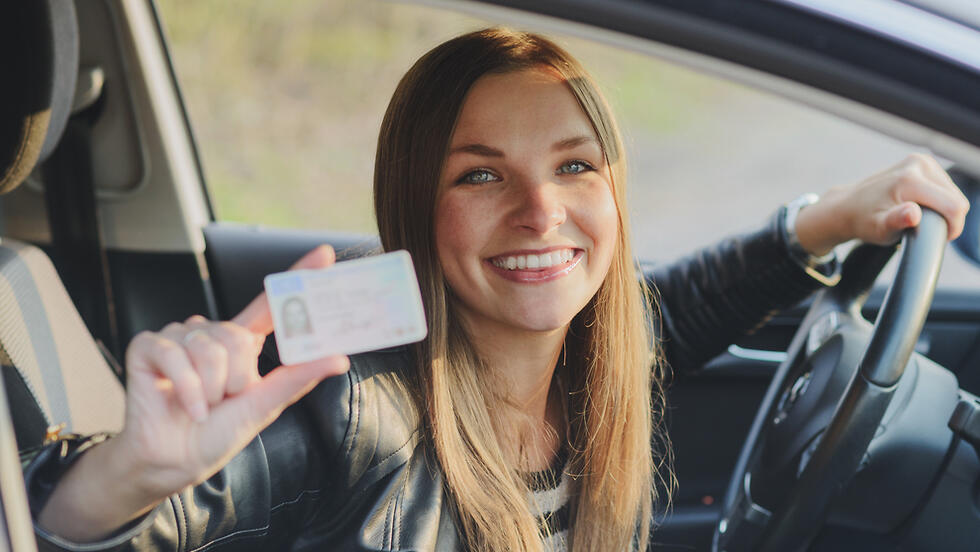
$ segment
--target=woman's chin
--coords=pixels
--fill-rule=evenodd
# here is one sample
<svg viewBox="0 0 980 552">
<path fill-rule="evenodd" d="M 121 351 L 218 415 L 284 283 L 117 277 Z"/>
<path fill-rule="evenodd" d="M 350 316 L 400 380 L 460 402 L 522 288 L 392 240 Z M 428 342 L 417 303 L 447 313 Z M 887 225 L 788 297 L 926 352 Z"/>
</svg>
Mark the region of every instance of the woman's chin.
<svg viewBox="0 0 980 552">
<path fill-rule="evenodd" d="M 464 304 L 459 304 L 460 309 L 456 312 L 461 315 L 470 330 L 478 333 L 485 332 L 500 332 L 512 334 L 516 332 L 545 333 L 565 330 L 577 314 L 578 310 L 554 307 L 548 308 L 541 308 L 539 303 L 527 304 L 515 304 L 511 303 L 510 308 L 495 310 L 487 309 L 482 312 L 469 308 Z"/>
<path fill-rule="evenodd" d="M 567 328 L 576 313 L 550 313 L 536 312 L 534 313 L 512 318 L 512 324 L 515 328 L 531 332 L 550 332 Z"/>
</svg>

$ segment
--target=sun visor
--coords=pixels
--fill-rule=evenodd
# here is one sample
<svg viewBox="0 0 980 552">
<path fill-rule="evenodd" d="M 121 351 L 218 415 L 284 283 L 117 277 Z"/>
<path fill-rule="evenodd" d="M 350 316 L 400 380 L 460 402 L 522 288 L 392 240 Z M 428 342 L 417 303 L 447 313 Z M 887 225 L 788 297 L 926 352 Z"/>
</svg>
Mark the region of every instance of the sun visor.
<svg viewBox="0 0 980 552">
<path fill-rule="evenodd" d="M 67 123 L 74 95 L 78 69 L 79 47 L 77 20 L 73 0 L 0 1 L 0 84 L 0 154 L 0 193 L 8 192 L 22 182 L 37 164 L 53 152 Z"/>
</svg>

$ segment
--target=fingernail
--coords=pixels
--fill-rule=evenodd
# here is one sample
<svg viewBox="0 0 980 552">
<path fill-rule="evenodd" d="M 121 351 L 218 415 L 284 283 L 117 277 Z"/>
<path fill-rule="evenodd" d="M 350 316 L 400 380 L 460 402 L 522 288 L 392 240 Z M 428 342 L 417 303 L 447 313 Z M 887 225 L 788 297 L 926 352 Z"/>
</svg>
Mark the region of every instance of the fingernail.
<svg viewBox="0 0 980 552">
<path fill-rule="evenodd" d="M 197 402 L 192 405 L 191 410 L 191 416 L 195 422 L 200 423 L 205 422 L 208 416 L 208 411 L 206 405 L 202 402 Z"/>
</svg>

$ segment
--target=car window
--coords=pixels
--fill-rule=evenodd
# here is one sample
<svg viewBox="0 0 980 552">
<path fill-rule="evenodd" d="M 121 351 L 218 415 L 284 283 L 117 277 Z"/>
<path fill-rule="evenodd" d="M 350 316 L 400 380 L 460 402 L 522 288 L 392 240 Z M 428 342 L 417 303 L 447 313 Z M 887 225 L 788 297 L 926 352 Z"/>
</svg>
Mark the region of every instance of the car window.
<svg viewBox="0 0 980 552">
<path fill-rule="evenodd" d="M 157 0 L 174 63 L 201 154 L 209 192 L 219 220 L 289 227 L 375 233 L 371 196 L 375 141 L 386 104 L 401 75 L 425 50 L 454 35 L 495 23 L 430 7 L 385 2 L 298 0 L 284 4 L 257 0 L 231 1 Z M 645 260 L 670 260 L 729 233 L 759 225 L 780 205 L 806 192 L 857 181 L 901 160 L 906 154 L 919 149 L 823 112 L 713 76 L 701 74 L 646 55 L 572 37 L 551 35 L 585 63 L 600 82 L 618 116 L 627 144 L 630 166 L 630 209 L 636 253 Z M 977 269 L 949 249 L 940 286 L 980 287 Z"/>
</svg>

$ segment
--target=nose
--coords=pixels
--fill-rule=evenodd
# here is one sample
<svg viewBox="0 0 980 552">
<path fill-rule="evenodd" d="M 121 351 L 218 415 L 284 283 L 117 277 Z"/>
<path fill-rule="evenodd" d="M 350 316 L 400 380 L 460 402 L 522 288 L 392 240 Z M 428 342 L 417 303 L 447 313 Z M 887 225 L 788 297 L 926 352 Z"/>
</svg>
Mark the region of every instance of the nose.
<svg viewBox="0 0 980 552">
<path fill-rule="evenodd" d="M 517 187 L 514 199 L 514 208 L 512 214 L 512 225 L 532 231 L 540 234 L 544 234 L 564 223 L 567 215 L 566 208 L 559 184 L 546 179 L 521 182 Z"/>
</svg>

